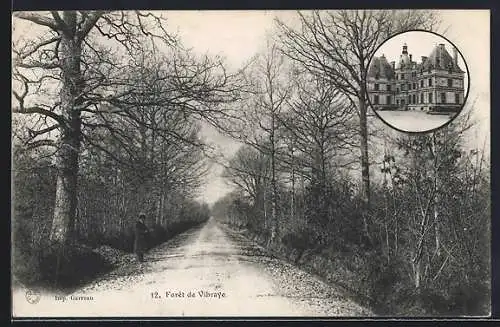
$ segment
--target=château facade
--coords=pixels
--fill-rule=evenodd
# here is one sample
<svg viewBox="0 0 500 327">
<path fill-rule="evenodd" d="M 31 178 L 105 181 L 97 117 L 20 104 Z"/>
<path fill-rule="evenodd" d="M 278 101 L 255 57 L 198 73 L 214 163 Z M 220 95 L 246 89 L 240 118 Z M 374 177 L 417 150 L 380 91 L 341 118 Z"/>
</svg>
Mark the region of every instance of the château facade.
<svg viewBox="0 0 500 327">
<path fill-rule="evenodd" d="M 402 52 L 398 62 L 393 61 L 389 63 L 386 56 L 374 57 L 369 68 L 367 78 L 367 91 L 373 110 L 418 110 L 430 113 L 459 112 L 464 102 L 464 71 L 459 67 L 457 59 L 457 50 L 453 48 L 453 58 L 447 51 L 444 44 L 437 44 L 427 58 L 422 55 L 420 64 L 413 60 L 412 54 L 408 54 L 408 48 L 405 43 L 402 48 Z"/>
</svg>

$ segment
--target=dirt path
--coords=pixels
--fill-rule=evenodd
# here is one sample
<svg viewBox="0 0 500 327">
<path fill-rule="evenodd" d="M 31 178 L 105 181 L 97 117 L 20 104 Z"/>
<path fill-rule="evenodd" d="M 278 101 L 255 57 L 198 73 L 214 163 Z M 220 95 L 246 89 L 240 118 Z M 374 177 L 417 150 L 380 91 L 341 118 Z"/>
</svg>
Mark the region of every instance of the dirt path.
<svg viewBox="0 0 500 327">
<path fill-rule="evenodd" d="M 351 316 L 371 316 L 370 312 L 342 296 L 340 290 L 327 285 L 314 276 L 269 255 L 259 246 L 236 233 L 221 227 L 215 221 L 211 220 L 202 226 L 180 235 L 168 242 L 150 251 L 146 256 L 146 262 L 142 264 L 134 263 L 116 270 L 63 299 L 53 294 L 42 294 L 38 304 L 27 303 L 24 292 L 14 292 L 14 312 L 19 316 L 166 316 Z"/>
</svg>

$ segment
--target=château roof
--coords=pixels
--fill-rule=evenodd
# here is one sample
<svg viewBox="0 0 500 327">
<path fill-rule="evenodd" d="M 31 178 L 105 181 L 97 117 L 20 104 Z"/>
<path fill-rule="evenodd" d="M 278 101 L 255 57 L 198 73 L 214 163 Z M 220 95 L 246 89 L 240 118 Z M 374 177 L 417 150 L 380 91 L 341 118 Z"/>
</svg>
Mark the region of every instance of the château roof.
<svg viewBox="0 0 500 327">
<path fill-rule="evenodd" d="M 431 53 L 428 57 L 425 62 L 421 64 L 421 70 L 437 69 L 448 70 L 450 69 L 454 72 L 464 72 L 455 62 L 452 56 L 448 52 L 443 43 L 435 46 Z"/>
<path fill-rule="evenodd" d="M 455 61 L 455 58 L 450 55 L 443 44 L 436 45 L 428 57 L 422 57 L 423 62 L 419 63 L 413 62 L 411 57 L 408 53 L 406 44 L 405 44 L 400 58 L 395 67 L 393 61 L 391 65 L 384 55 L 377 57 L 373 57 L 368 72 L 368 77 L 379 79 L 386 79 L 390 80 L 395 78 L 395 69 L 408 68 L 416 68 L 417 70 L 424 71 L 433 69 L 450 70 L 453 72 L 463 73 L 464 72 Z M 458 54 L 454 53 L 454 57 Z"/>
<path fill-rule="evenodd" d="M 379 57 L 373 57 L 373 58 L 368 71 L 368 77 L 372 77 L 377 79 L 381 78 L 390 79 L 394 79 L 394 71 L 392 67 L 389 63 L 384 55 L 383 55 Z"/>
</svg>

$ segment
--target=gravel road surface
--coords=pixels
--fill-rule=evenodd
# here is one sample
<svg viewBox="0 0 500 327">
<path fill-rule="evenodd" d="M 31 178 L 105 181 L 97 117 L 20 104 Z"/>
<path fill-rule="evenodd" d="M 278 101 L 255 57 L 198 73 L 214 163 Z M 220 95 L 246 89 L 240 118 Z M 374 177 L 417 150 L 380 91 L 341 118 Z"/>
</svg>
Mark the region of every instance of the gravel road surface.
<svg viewBox="0 0 500 327">
<path fill-rule="evenodd" d="M 371 312 L 348 299 L 339 288 L 327 285 L 318 278 L 272 256 L 255 243 L 211 219 L 201 226 L 180 235 L 148 252 L 144 263 L 130 263 L 115 270 L 71 294 L 63 295 L 42 293 L 38 301 L 28 302 L 25 291 L 21 289 L 13 292 L 14 316 L 65 316 L 94 317 L 113 316 L 118 317 L 159 316 L 163 317 L 196 316 L 243 317 L 260 316 L 294 316 L 347 317 L 372 316 Z"/>
</svg>

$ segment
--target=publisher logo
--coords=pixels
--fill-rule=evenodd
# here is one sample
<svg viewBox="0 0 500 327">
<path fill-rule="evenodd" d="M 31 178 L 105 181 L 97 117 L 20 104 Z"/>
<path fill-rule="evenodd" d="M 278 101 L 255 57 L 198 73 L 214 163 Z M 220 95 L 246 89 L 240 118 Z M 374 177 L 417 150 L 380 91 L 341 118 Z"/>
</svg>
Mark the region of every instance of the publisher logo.
<svg viewBox="0 0 500 327">
<path fill-rule="evenodd" d="M 40 300 L 41 296 L 39 292 L 38 291 L 29 289 L 29 290 L 26 291 L 25 296 L 26 296 L 26 300 L 31 304 L 37 304 Z"/>
</svg>

